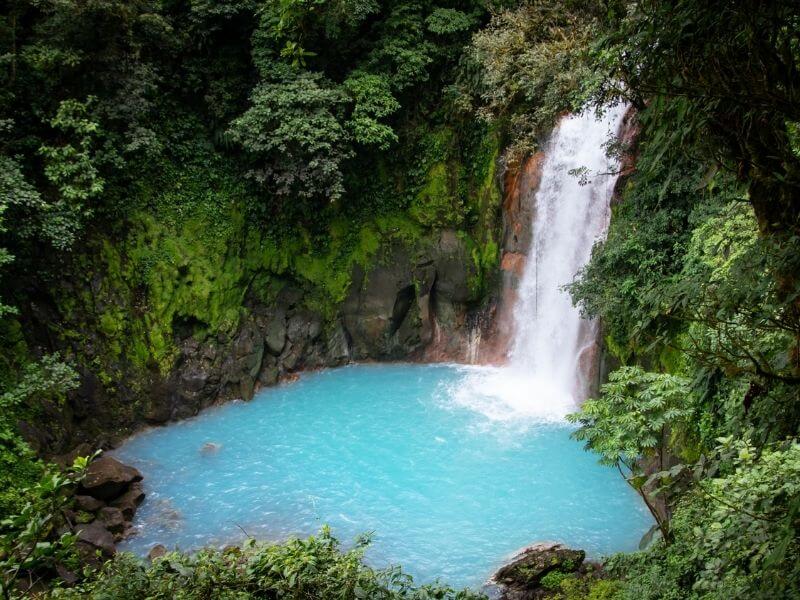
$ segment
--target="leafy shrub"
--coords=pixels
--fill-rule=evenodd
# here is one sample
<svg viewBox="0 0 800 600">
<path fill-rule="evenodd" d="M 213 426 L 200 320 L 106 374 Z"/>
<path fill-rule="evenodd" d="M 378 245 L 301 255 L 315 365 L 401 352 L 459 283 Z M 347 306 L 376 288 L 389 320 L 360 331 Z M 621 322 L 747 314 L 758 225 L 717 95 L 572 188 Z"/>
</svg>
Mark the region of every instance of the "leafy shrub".
<svg viewBox="0 0 800 600">
<path fill-rule="evenodd" d="M 551 571 L 542 578 L 540 582 L 541 587 L 548 590 L 555 590 L 560 588 L 563 581 L 573 575 L 559 571 Z"/>
<path fill-rule="evenodd" d="M 255 160 L 249 174 L 261 183 L 268 185 L 280 197 L 320 198 L 333 201 L 343 194 L 342 161 L 350 156 L 349 135 L 342 125 L 344 105 L 347 99 L 343 92 L 319 74 L 307 72 L 286 72 L 275 81 L 260 83 L 251 93 L 251 107 L 240 117 L 233 122 L 229 131 L 231 138 L 242 146 Z"/>
<path fill-rule="evenodd" d="M 720 600 L 793 598 L 800 585 L 800 571 L 796 559 L 800 546 L 798 509 L 800 505 L 800 446 L 795 440 L 765 447 L 760 456 L 754 447 L 745 441 L 725 438 L 719 448 L 719 475 L 702 477 L 681 500 L 671 522 L 672 544 L 657 544 L 652 550 L 628 555 L 616 555 L 605 565 L 612 573 L 625 579 L 623 598 L 631 600 L 700 600 Z"/>
<path fill-rule="evenodd" d="M 623 588 L 622 582 L 615 580 L 587 578 L 568 577 L 560 580 L 559 593 L 555 598 L 559 600 L 621 600 L 621 592 Z"/>
<path fill-rule="evenodd" d="M 6 599 L 19 596 L 26 597 L 25 590 L 33 587 L 41 581 L 49 581 L 58 570 L 75 569 L 79 566 L 77 556 L 74 552 L 75 535 L 70 532 L 71 521 L 67 511 L 77 484 L 82 478 L 90 461 L 91 457 L 79 457 L 65 473 L 50 469 L 46 470 L 37 484 L 21 492 L 26 501 L 21 511 L 0 521 L 0 591 Z"/>
<path fill-rule="evenodd" d="M 0 396 L 0 486 L 0 518 L 22 508 L 24 497 L 20 490 L 35 483 L 42 471 L 42 466 L 28 445 L 22 438 L 17 430 L 18 420 L 22 414 L 30 414 L 34 407 L 30 404 L 51 401 L 60 402 L 66 392 L 77 387 L 77 373 L 68 365 L 63 362 L 58 354 L 44 356 L 39 363 L 30 363 L 23 367 L 19 380 L 7 384 L 7 389 Z"/>
<path fill-rule="evenodd" d="M 658 473 L 664 473 L 667 466 L 665 459 L 670 434 L 692 414 L 689 382 L 684 378 L 672 375 L 646 372 L 639 367 L 623 367 L 610 374 L 608 383 L 602 385 L 600 398 L 587 400 L 579 412 L 569 415 L 567 419 L 580 425 L 572 437 L 586 442 L 585 448 L 599 454 L 601 463 L 616 467 L 642 498 L 659 526 L 664 539 L 669 539 L 668 516 L 651 500 L 646 469 L 652 463 Z"/>
<path fill-rule="evenodd" d="M 472 96 L 479 115 L 488 120 L 507 119 L 512 142 L 506 159 L 513 163 L 536 150 L 541 137 L 549 131 L 561 113 L 583 107 L 594 81 L 588 49 L 600 26 L 600 16 L 604 10 L 598 2 L 558 2 L 551 0 L 536 0 L 497 12 L 487 27 L 476 33 L 468 50 L 469 59 L 477 66 L 477 73 L 462 81 L 458 87 L 461 93 Z"/>
<path fill-rule="evenodd" d="M 268 598 L 280 598 L 288 600 L 351 600 L 372 599 L 401 600 L 479 600 L 485 596 L 468 591 L 455 591 L 441 584 L 415 586 L 411 578 L 398 568 L 375 570 L 364 563 L 364 554 L 369 542 L 368 538 L 360 538 L 352 549 L 342 552 L 340 545 L 326 527 L 319 535 L 304 540 L 294 539 L 278 544 L 258 543 L 250 540 L 241 548 L 231 548 L 221 551 L 206 549 L 192 555 L 172 552 L 148 565 L 130 555 L 124 554 L 107 563 L 93 580 L 74 588 L 53 591 L 53 598 L 104 600 L 138 600 L 142 598 L 174 598 L 182 600 Z"/>
</svg>

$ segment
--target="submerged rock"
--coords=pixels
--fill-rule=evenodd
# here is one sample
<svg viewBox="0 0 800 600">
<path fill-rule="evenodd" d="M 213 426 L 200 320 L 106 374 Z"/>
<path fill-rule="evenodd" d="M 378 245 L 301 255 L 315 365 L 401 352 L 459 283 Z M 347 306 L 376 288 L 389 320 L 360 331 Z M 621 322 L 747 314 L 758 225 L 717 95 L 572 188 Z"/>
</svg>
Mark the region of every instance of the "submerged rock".
<svg viewBox="0 0 800 600">
<path fill-rule="evenodd" d="M 200 450 L 201 454 L 205 455 L 217 453 L 222 447 L 222 445 L 218 443 L 212 442 L 207 442 L 202 445 Z"/>
<path fill-rule="evenodd" d="M 499 600 L 528 600 L 543 597 L 540 587 L 543 578 L 554 571 L 567 574 L 579 571 L 585 559 L 585 552 L 581 550 L 574 550 L 557 543 L 545 542 L 531 545 L 516 553 L 512 559 L 492 576 L 490 583 L 499 587 Z"/>
<path fill-rule="evenodd" d="M 105 501 L 115 499 L 125 492 L 131 484 L 142 480 L 142 475 L 137 469 L 123 464 L 112 457 L 104 456 L 90 463 L 84 478 L 81 483 L 81 490 L 83 494 Z"/>
<path fill-rule="evenodd" d="M 172 504 L 170 500 L 166 499 L 162 499 L 157 503 L 156 512 L 153 518 L 153 523 L 156 523 L 160 527 L 170 530 L 175 530 L 181 527 L 183 519 L 182 515 Z"/>
</svg>

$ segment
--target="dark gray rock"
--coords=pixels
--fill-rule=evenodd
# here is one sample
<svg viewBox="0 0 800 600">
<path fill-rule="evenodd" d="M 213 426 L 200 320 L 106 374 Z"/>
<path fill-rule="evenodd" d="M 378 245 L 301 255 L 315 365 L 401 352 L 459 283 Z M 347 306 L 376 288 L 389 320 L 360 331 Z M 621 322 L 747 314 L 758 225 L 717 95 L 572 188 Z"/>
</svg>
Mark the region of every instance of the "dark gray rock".
<svg viewBox="0 0 800 600">
<path fill-rule="evenodd" d="M 113 534 L 116 540 L 120 539 L 128 524 L 121 509 L 116 507 L 107 506 L 100 509 L 97 515 L 97 520 L 101 522 L 109 532 Z"/>
<path fill-rule="evenodd" d="M 445 299 L 452 303 L 467 303 L 471 298 L 470 279 L 476 275 L 477 269 L 464 241 L 460 239 L 454 230 L 444 230 L 440 235 L 433 258 L 436 269 L 436 288 L 437 299 Z"/>
<path fill-rule="evenodd" d="M 68 586 L 74 585 L 78 582 L 79 578 L 77 574 L 71 570 L 61 563 L 57 563 L 55 566 L 57 574 L 62 581 Z"/>
<path fill-rule="evenodd" d="M 290 310 L 296 307 L 303 300 L 304 296 L 303 290 L 293 285 L 285 285 L 278 294 L 276 300 L 276 305 L 285 308 L 286 310 Z"/>
<path fill-rule="evenodd" d="M 300 366 L 303 356 L 304 345 L 299 344 L 287 344 L 284 351 L 280 357 L 280 363 L 284 371 L 293 371 Z"/>
<path fill-rule="evenodd" d="M 283 314 L 279 314 L 272 319 L 267 326 L 265 333 L 265 341 L 268 352 L 274 356 L 279 356 L 285 347 L 287 334 L 286 327 Z"/>
<path fill-rule="evenodd" d="M 277 366 L 274 362 L 264 367 L 259 375 L 258 381 L 263 385 L 266 386 L 274 385 L 278 381 L 279 375 L 279 371 Z"/>
<path fill-rule="evenodd" d="M 286 331 L 288 339 L 292 342 L 295 343 L 306 340 L 308 337 L 309 325 L 309 316 L 306 314 L 295 314 L 289 318 Z"/>
<path fill-rule="evenodd" d="M 75 495 L 75 506 L 78 510 L 90 513 L 94 513 L 105 505 L 103 501 L 91 496 L 83 495 Z"/>
<path fill-rule="evenodd" d="M 435 331 L 434 308 L 432 301 L 432 293 L 436 280 L 437 275 L 436 268 L 431 261 L 416 265 L 414 273 L 414 278 L 418 292 L 417 293 L 417 303 L 419 311 L 420 323 L 420 341 L 425 347 L 432 342 Z"/>
<path fill-rule="evenodd" d="M 110 506 L 120 509 L 126 521 L 132 521 L 134 515 L 139 505 L 143 502 L 145 495 L 141 482 L 133 482 L 130 486 L 128 490 L 120 496 L 110 502 Z"/>
<path fill-rule="evenodd" d="M 326 343 L 325 352 L 326 356 L 325 360 L 327 364 L 335 365 L 339 365 L 348 361 L 351 355 L 350 340 L 347 331 L 341 323 L 337 323 L 337 325 L 329 336 Z"/>
<path fill-rule="evenodd" d="M 190 364 L 189 367 L 181 372 L 180 383 L 183 390 L 192 393 L 197 393 L 202 391 L 208 383 L 209 377 L 208 371 L 200 364 Z"/>
<path fill-rule="evenodd" d="M 233 353 L 236 362 L 235 367 L 237 373 L 246 374 L 251 380 L 256 377 L 261 369 L 264 353 L 264 339 L 260 331 L 253 322 L 248 321 L 243 326 L 236 338 L 234 344 Z"/>
<path fill-rule="evenodd" d="M 239 382 L 239 396 L 245 400 L 249 400 L 253 398 L 255 390 L 255 379 L 249 375 L 242 376 Z"/>
<path fill-rule="evenodd" d="M 115 555 L 116 551 L 114 538 L 111 532 L 99 521 L 94 521 L 88 524 L 76 526 L 77 540 L 77 546 L 79 551 L 85 560 L 94 560 L 98 550 L 104 558 L 109 558 Z"/>
<path fill-rule="evenodd" d="M 358 264 L 354 269 L 351 287 L 342 309 L 344 325 L 349 335 L 352 354 L 355 359 L 396 357 L 399 353 L 407 355 L 415 351 L 417 347 L 405 347 L 392 337 L 399 331 L 413 306 L 416 312 L 412 262 L 407 249 L 400 245 L 387 249 L 385 260 L 377 261 L 366 274 Z"/>
<path fill-rule="evenodd" d="M 172 402 L 169 400 L 175 396 L 175 391 L 173 383 L 164 381 L 153 386 L 148 396 L 144 417 L 147 422 L 153 424 L 164 424 L 172 418 Z"/>
<path fill-rule="evenodd" d="M 315 341 L 320 335 L 322 331 L 322 322 L 318 316 L 314 315 L 310 319 L 308 325 L 308 339 L 311 341 Z"/>
<path fill-rule="evenodd" d="M 93 461 L 89 466 L 80 486 L 81 493 L 105 501 L 113 500 L 123 494 L 131 484 L 142 480 L 142 475 L 137 469 L 123 464 L 111 456 L 103 456 Z"/>
</svg>

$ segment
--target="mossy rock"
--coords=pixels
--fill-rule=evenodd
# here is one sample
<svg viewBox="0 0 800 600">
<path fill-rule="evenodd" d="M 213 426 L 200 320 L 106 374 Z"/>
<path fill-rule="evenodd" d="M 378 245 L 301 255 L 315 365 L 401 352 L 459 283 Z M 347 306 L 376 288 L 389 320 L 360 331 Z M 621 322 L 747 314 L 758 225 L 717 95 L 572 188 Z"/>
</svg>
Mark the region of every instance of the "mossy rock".
<svg viewBox="0 0 800 600">
<path fill-rule="evenodd" d="M 409 209 L 409 214 L 422 225 L 429 227 L 457 227 L 462 224 L 464 215 L 464 205 L 457 191 L 453 176 L 453 169 L 442 161 L 433 165 L 428 172 L 425 184 L 415 197 Z"/>
<path fill-rule="evenodd" d="M 494 582 L 513 589 L 532 589 L 543 585 L 545 578 L 549 576 L 548 583 L 553 584 L 558 583 L 566 576 L 578 570 L 585 559 L 585 552 L 581 550 L 574 550 L 555 543 L 544 543 L 530 546 L 521 551 L 506 565 L 497 571 L 493 578 Z M 557 582 L 553 581 L 556 577 L 550 573 L 559 573 L 563 575 Z"/>
</svg>

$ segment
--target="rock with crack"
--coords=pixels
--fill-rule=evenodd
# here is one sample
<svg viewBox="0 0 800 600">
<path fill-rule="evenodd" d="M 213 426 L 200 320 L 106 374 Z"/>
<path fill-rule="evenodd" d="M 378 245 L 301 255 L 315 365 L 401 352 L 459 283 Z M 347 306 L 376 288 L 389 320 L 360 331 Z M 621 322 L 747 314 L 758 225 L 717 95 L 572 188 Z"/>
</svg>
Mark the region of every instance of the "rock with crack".
<svg viewBox="0 0 800 600">
<path fill-rule="evenodd" d="M 105 558 L 113 557 L 116 553 L 115 542 L 113 535 L 105 526 L 102 522 L 97 520 L 84 525 L 80 525 L 76 528 L 77 538 L 76 544 L 78 552 L 86 562 L 96 562 L 99 553 L 100 557 Z"/>
<path fill-rule="evenodd" d="M 108 506 L 103 508 L 98 512 L 97 519 L 114 537 L 114 541 L 118 541 L 122 539 L 124 533 L 129 525 L 121 509 Z"/>
</svg>

